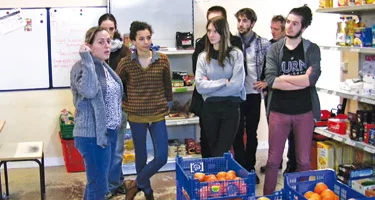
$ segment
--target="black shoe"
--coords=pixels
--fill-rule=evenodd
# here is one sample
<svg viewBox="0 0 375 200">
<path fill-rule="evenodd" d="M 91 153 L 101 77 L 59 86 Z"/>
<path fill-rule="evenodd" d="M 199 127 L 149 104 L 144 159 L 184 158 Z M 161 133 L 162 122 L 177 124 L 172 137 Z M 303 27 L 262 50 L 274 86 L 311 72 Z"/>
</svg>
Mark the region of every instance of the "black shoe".
<svg viewBox="0 0 375 200">
<path fill-rule="evenodd" d="M 256 184 L 260 184 L 260 180 L 258 176 L 256 174 Z"/>
<path fill-rule="evenodd" d="M 295 167 L 287 166 L 283 173 L 284 176 L 286 173 L 291 173 L 296 171 L 296 168 Z"/>
<path fill-rule="evenodd" d="M 118 194 L 126 194 L 127 191 L 125 185 L 124 184 L 122 185 L 116 189 L 115 193 Z"/>
</svg>

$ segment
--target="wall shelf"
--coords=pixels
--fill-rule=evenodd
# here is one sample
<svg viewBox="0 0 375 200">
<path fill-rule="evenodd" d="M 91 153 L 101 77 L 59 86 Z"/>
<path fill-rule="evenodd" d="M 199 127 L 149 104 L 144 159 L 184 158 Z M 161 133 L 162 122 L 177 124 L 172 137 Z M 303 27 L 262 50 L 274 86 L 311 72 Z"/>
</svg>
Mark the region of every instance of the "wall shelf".
<svg viewBox="0 0 375 200">
<path fill-rule="evenodd" d="M 360 15 L 368 13 L 372 13 L 375 9 L 375 4 L 368 4 L 364 5 L 348 6 L 337 7 L 331 8 L 327 8 L 317 9 L 316 12 L 321 13 L 329 13 L 336 14 L 355 15 Z"/>
<path fill-rule="evenodd" d="M 189 86 L 185 87 L 172 87 L 172 92 L 175 93 L 181 93 L 190 92 L 194 91 L 194 86 Z"/>
<path fill-rule="evenodd" d="M 321 93 L 329 94 L 342 97 L 343 98 L 350 99 L 365 103 L 375 105 L 375 96 L 364 95 L 354 94 L 347 91 L 342 90 L 338 89 L 328 89 L 326 88 L 316 87 L 318 92 L 323 92 Z"/>
<path fill-rule="evenodd" d="M 194 49 L 192 50 L 163 50 L 157 51 L 161 53 L 162 53 L 166 55 L 192 55 L 194 53 Z"/>
<path fill-rule="evenodd" d="M 375 54 L 375 48 L 371 47 L 358 47 L 340 46 L 321 46 L 319 47 L 325 50 L 345 51 L 352 52 L 362 53 L 369 54 Z"/>
<path fill-rule="evenodd" d="M 346 135 L 341 135 L 331 132 L 327 130 L 327 127 L 316 127 L 314 130 L 314 132 L 319 134 L 333 139 L 342 143 L 344 143 L 350 146 L 352 146 L 363 150 L 370 153 L 374 154 L 375 152 L 375 146 L 370 145 L 363 142 L 360 142 L 352 140 Z"/>
</svg>

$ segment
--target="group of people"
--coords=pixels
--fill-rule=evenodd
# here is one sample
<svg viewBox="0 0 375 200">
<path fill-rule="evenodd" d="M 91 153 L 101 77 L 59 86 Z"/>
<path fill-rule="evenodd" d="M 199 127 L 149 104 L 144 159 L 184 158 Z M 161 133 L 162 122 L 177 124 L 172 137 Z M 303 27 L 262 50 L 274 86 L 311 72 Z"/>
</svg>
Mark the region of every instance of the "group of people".
<svg viewBox="0 0 375 200">
<path fill-rule="evenodd" d="M 320 120 L 320 105 L 315 85 L 321 73 L 320 66 L 320 51 L 318 46 L 310 41 L 302 38 L 302 34 L 311 23 L 312 19 L 312 13 L 310 8 L 306 6 L 294 8 L 290 11 L 286 18 L 280 15 L 274 16 L 271 21 L 271 30 L 273 38 L 269 41 L 255 33 L 253 29 L 258 17 L 252 8 L 241 8 L 236 14 L 238 35 L 233 35 L 229 32 L 226 11 L 222 6 L 213 6 L 207 10 L 207 33 L 197 42 L 193 56 L 193 72 L 195 72 L 196 89 L 193 93 L 191 111 L 200 117 L 201 137 L 200 136 L 202 157 L 210 157 L 221 156 L 233 147 L 234 157 L 237 162 L 249 171 L 255 171 L 256 157 L 256 152 L 258 144 L 257 135 L 257 130 L 260 118 L 261 101 L 264 97 L 267 114 L 267 121 L 269 125 L 269 144 L 268 159 L 266 165 L 261 167 L 260 171 L 265 173 L 264 195 L 272 194 L 275 190 L 278 170 L 282 168 L 282 154 L 286 140 L 289 140 L 288 158 L 287 169 L 283 172 L 304 171 L 309 169 L 310 150 L 314 125 L 314 120 Z M 259 179 L 256 175 L 256 183 L 259 184 Z M 246 141 L 243 140 L 246 132 Z"/>
<path fill-rule="evenodd" d="M 283 149 L 286 141 L 289 137 L 288 166 L 289 171 L 301 171 L 309 169 L 309 156 L 314 123 L 320 116 L 319 100 L 314 86 L 320 75 L 320 52 L 317 45 L 302 38 L 302 34 L 312 22 L 312 11 L 306 6 L 295 8 L 290 11 L 286 19 L 280 15 L 273 17 L 271 24 L 273 39 L 269 41 L 253 32 L 253 28 L 257 20 L 256 13 L 250 8 L 243 8 L 236 13 L 238 34 L 233 36 L 230 32 L 225 8 L 213 5 L 207 12 L 206 34 L 196 43 L 192 58 L 196 84 L 196 89 L 193 94 L 190 110 L 198 116 L 202 134 L 200 139 L 202 158 L 221 156 L 233 147 L 235 159 L 248 171 L 254 171 L 256 162 L 257 132 L 260 115 L 261 98 L 265 98 L 269 131 L 269 148 L 267 165 L 260 167 L 265 174 L 264 195 L 272 194 L 276 186 L 278 168 L 281 166 Z M 71 86 L 76 113 L 73 133 L 76 147 L 83 157 L 86 169 L 87 182 L 83 199 L 109 199 L 117 194 L 126 194 L 126 200 L 134 199 L 138 192 L 143 191 L 146 199 L 154 199 L 150 178 L 167 162 L 168 144 L 168 136 L 165 119 L 173 100 L 170 65 L 167 56 L 151 49 L 153 29 L 147 22 L 133 21 L 130 26 L 130 40 L 135 48 L 132 52 L 124 44 L 118 31 L 115 17 L 110 14 L 105 14 L 98 19 L 98 26 L 90 28 L 86 34 L 84 43 L 79 50 L 81 60 L 71 68 Z M 121 169 L 124 146 L 124 138 L 127 121 L 129 122 L 135 149 L 137 179 L 125 181 Z M 147 163 L 146 137 L 148 129 L 150 133 L 154 149 L 154 159 Z M 243 139 L 245 132 L 247 137 L 246 146 Z"/>
<path fill-rule="evenodd" d="M 86 34 L 85 41 L 79 51 L 81 60 L 72 67 L 71 74 L 71 86 L 74 104 L 76 109 L 74 133 L 75 145 L 83 157 L 86 169 L 87 182 L 83 199 L 92 200 L 109 199 L 118 193 L 126 195 L 126 199 L 133 199 L 139 191 L 143 191 L 146 199 L 154 200 L 153 191 L 150 184 L 150 179 L 167 161 L 168 139 L 165 117 L 168 113 L 168 106 L 172 100 L 172 90 L 170 66 L 166 55 L 157 52 L 150 49 L 152 42 L 151 38 L 153 31 L 148 23 L 136 21 L 132 22 L 130 29 L 130 38 L 136 49 L 132 52 L 125 46 L 117 29 L 117 23 L 115 17 L 110 14 L 105 14 L 99 18 L 98 26 L 90 28 Z M 124 138 L 127 121 L 129 122 L 135 148 L 137 178 L 125 184 L 122 172 L 122 163 L 124 147 Z M 146 136 L 148 128 L 153 141 L 155 155 L 153 160 L 147 163 Z"/>
</svg>

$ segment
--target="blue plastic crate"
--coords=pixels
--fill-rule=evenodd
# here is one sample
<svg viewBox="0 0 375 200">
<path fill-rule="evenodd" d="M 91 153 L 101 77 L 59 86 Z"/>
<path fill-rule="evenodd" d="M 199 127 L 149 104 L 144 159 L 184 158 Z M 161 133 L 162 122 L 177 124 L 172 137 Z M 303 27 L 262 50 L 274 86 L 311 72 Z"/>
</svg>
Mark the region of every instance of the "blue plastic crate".
<svg viewBox="0 0 375 200">
<path fill-rule="evenodd" d="M 268 195 L 263 197 L 266 197 L 271 200 L 284 200 L 285 198 L 283 194 L 284 194 L 283 190 L 278 191 L 274 192 L 274 194 L 272 195 Z M 256 200 L 262 196 L 256 196 L 258 197 L 254 197 L 247 199 L 250 200 Z"/>
<path fill-rule="evenodd" d="M 185 159 L 180 157 L 176 157 L 176 180 L 177 200 L 216 199 L 243 199 L 250 200 L 251 197 L 255 197 L 255 173 L 246 170 L 235 161 L 230 153 L 225 153 L 223 157 L 203 158 L 198 159 L 194 158 Z M 241 177 L 241 180 L 220 181 L 212 182 L 200 182 L 192 177 L 197 172 L 202 172 L 206 174 L 216 174 L 221 171 L 226 171 L 233 170 L 236 172 L 237 177 Z"/>
<path fill-rule="evenodd" d="M 305 200 L 304 194 L 308 191 L 313 191 L 316 184 L 320 182 L 324 182 L 328 187 L 330 189 L 336 193 L 340 198 L 340 200 L 345 200 L 350 198 L 359 199 L 366 199 L 366 197 L 358 192 L 352 189 L 348 186 L 338 181 L 336 175 L 335 171 L 327 169 L 325 170 L 318 170 L 301 172 L 291 173 L 285 174 L 284 179 L 284 190 L 285 194 L 284 194 L 287 199 L 294 200 L 294 199 Z"/>
</svg>

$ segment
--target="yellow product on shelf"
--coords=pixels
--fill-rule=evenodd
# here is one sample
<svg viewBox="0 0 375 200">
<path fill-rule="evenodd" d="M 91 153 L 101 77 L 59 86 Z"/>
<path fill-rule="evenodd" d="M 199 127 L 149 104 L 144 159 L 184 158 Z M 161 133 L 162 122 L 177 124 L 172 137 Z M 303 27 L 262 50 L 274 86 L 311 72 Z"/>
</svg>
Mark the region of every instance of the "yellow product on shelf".
<svg viewBox="0 0 375 200">
<path fill-rule="evenodd" d="M 132 151 L 125 151 L 124 154 L 123 158 L 123 162 L 124 164 L 133 163 L 135 162 L 135 153 Z"/>
<path fill-rule="evenodd" d="M 366 0 L 366 3 L 369 4 L 373 4 L 374 2 L 374 0 Z"/>
<path fill-rule="evenodd" d="M 131 151 L 129 150 L 134 150 L 134 144 L 132 139 L 127 139 L 129 140 L 125 140 L 124 145 L 125 150 Z"/>
<path fill-rule="evenodd" d="M 343 145 L 342 152 L 343 152 L 342 154 L 346 156 L 343 156 L 343 162 L 344 164 L 353 163 L 354 159 L 353 161 L 354 149 L 355 147 L 347 145 Z"/>
<path fill-rule="evenodd" d="M 332 145 L 332 146 L 334 150 L 334 170 L 337 171 L 339 170 L 339 165 L 342 164 L 343 164 L 343 146 L 345 146 L 341 143 L 334 141 L 325 141 L 325 143 Z"/>
<path fill-rule="evenodd" d="M 334 164 L 334 150 L 331 144 L 326 144 L 328 143 L 320 141 L 318 142 L 317 143 L 317 169 L 325 169 L 330 168 L 334 169 L 335 165 Z"/>
</svg>

